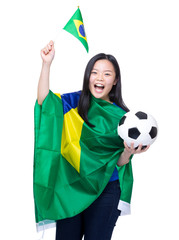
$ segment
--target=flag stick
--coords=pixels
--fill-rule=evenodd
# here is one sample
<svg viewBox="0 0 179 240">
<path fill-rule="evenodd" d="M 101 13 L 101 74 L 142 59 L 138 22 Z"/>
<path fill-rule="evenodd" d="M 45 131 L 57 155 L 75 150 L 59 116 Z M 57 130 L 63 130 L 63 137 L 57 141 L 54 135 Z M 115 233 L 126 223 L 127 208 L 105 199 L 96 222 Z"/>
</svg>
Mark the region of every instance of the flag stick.
<svg viewBox="0 0 179 240">
<path fill-rule="evenodd" d="M 54 38 L 53 40 L 54 44 L 61 33 L 60 32 L 60 31 L 59 31 Z"/>
</svg>

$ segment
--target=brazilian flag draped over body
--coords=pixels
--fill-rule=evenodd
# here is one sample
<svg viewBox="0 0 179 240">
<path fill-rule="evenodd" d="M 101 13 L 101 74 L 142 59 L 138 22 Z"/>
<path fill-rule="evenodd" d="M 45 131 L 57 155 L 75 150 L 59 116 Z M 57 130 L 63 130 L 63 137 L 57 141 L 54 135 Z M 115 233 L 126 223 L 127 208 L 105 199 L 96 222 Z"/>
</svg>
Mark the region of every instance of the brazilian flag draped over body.
<svg viewBox="0 0 179 240">
<path fill-rule="evenodd" d="M 96 126 L 93 128 L 89 127 L 78 114 L 77 108 L 78 102 L 81 92 L 77 92 L 63 95 L 55 94 L 50 90 L 42 105 L 35 104 L 35 142 L 34 165 L 34 195 L 36 222 L 40 225 L 42 221 L 49 220 L 56 220 L 71 217 L 81 212 L 89 206 L 102 192 L 109 181 L 118 160 L 124 148 L 122 139 L 117 135 L 117 126 L 121 118 L 126 112 L 115 105 L 91 96 L 91 105 L 88 114 L 89 122 Z M 133 183 L 131 162 L 128 164 L 119 168 L 118 167 L 121 191 L 121 201 L 125 211 L 130 202 Z"/>
</svg>

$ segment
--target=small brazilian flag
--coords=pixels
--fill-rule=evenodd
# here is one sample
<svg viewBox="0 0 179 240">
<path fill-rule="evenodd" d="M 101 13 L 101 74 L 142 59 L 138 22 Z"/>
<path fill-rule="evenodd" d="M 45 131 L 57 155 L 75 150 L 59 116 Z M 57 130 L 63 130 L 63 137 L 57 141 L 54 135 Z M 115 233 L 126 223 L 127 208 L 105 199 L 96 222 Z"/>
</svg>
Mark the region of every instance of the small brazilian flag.
<svg viewBox="0 0 179 240">
<path fill-rule="evenodd" d="M 83 44 L 86 49 L 87 53 L 89 49 L 88 44 L 84 27 L 83 20 L 80 9 L 78 8 L 74 14 L 68 22 L 63 29 L 70 33 L 74 36 L 79 40 L 80 40 L 82 44 Z"/>
</svg>

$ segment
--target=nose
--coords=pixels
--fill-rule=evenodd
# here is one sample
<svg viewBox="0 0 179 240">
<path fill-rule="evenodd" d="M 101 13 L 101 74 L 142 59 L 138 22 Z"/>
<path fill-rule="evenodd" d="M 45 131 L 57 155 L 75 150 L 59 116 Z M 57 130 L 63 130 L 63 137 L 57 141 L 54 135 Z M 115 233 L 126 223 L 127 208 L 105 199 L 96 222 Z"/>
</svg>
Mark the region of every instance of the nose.
<svg viewBox="0 0 179 240">
<path fill-rule="evenodd" d="M 103 81 L 103 74 L 102 73 L 98 73 L 98 80 Z"/>
</svg>

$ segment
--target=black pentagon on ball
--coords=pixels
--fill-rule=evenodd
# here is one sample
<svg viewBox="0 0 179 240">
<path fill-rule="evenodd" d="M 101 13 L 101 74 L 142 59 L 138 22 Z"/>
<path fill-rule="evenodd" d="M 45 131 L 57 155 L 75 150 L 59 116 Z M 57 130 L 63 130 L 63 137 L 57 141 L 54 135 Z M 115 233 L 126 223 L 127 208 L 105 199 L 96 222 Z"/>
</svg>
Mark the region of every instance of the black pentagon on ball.
<svg viewBox="0 0 179 240">
<path fill-rule="evenodd" d="M 137 139 L 141 133 L 140 132 L 135 126 L 134 128 L 130 128 L 128 131 L 128 136 L 133 139 Z"/>
<path fill-rule="evenodd" d="M 147 114 L 141 111 L 138 111 L 135 115 L 140 119 L 147 119 Z"/>
<path fill-rule="evenodd" d="M 119 124 L 120 127 L 123 123 L 124 124 L 126 117 L 127 116 L 123 116 L 120 121 Z"/>
<path fill-rule="evenodd" d="M 153 140 L 157 135 L 157 128 L 153 126 L 150 131 L 149 134 Z"/>
</svg>

